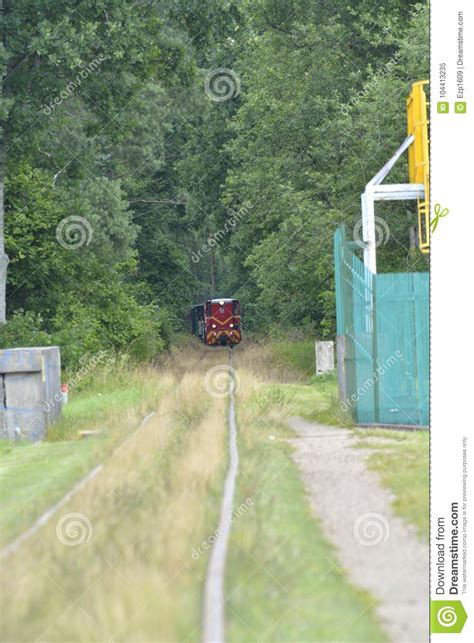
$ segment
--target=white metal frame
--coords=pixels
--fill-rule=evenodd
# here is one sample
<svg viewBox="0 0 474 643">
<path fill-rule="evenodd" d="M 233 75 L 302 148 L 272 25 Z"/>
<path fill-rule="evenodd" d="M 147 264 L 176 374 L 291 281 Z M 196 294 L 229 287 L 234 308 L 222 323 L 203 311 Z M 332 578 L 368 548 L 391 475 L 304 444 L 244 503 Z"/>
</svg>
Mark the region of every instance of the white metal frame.
<svg viewBox="0 0 474 643">
<path fill-rule="evenodd" d="M 411 200 L 424 198 L 424 185 L 416 183 L 382 185 L 382 182 L 400 157 L 414 141 L 414 135 L 409 135 L 391 158 L 367 184 L 361 196 L 362 223 L 364 246 L 364 263 L 373 273 L 377 273 L 376 256 L 375 201 Z"/>
</svg>

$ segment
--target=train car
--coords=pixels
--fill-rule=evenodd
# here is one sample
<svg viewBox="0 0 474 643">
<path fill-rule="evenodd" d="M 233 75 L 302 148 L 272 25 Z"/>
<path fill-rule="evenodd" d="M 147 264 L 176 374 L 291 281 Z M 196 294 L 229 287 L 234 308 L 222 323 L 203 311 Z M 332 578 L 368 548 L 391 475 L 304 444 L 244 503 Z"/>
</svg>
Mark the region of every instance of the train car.
<svg viewBox="0 0 474 643">
<path fill-rule="evenodd" d="M 241 342 L 241 323 L 240 306 L 239 301 L 232 299 L 212 299 L 195 306 L 191 310 L 191 321 L 193 334 L 197 336 L 206 344 L 212 346 L 222 346 L 229 345 L 231 347 Z"/>
</svg>

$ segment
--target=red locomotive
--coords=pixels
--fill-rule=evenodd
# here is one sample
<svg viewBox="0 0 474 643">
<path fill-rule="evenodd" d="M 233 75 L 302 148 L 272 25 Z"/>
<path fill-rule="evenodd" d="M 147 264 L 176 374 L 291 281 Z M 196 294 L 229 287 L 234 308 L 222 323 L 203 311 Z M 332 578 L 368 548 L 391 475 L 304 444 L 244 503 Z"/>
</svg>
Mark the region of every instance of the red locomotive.
<svg viewBox="0 0 474 643">
<path fill-rule="evenodd" d="M 200 338 L 205 344 L 217 346 L 234 345 L 240 343 L 241 339 L 241 326 L 240 305 L 238 301 L 234 299 L 211 299 L 202 304 L 195 306 L 191 310 L 192 332 Z"/>
</svg>

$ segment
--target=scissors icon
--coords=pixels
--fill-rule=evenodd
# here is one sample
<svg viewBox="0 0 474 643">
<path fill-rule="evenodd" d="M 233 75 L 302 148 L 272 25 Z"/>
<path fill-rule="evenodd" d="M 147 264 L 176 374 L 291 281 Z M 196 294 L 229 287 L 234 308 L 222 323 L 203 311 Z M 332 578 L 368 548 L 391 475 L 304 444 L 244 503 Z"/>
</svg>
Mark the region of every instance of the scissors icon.
<svg viewBox="0 0 474 643">
<path fill-rule="evenodd" d="M 436 230 L 438 223 L 441 218 L 443 218 L 449 214 L 449 209 L 447 208 L 441 209 L 441 206 L 438 202 L 434 207 L 434 212 L 435 216 L 434 217 L 431 221 L 431 232 L 434 232 Z"/>
</svg>

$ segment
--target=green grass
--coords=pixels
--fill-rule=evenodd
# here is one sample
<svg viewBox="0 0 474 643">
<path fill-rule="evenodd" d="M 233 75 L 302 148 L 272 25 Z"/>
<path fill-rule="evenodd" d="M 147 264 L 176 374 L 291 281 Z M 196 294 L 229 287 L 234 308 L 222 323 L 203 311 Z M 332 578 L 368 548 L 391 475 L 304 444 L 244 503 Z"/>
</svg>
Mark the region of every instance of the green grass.
<svg viewBox="0 0 474 643">
<path fill-rule="evenodd" d="M 393 507 L 396 513 L 417 527 L 418 532 L 423 539 L 428 540 L 429 534 L 429 435 L 428 431 L 407 431 L 379 429 L 372 430 L 366 429 L 354 432 L 360 440 L 357 446 L 374 450 L 368 461 L 369 468 L 377 472 L 383 485 L 387 487 L 394 494 Z M 384 444 L 384 438 L 389 439 L 395 443 Z M 363 438 L 378 438 L 377 442 Z"/>
<path fill-rule="evenodd" d="M 355 430 L 360 440 L 358 446 L 374 450 L 368 462 L 370 468 L 379 474 L 381 483 L 389 489 L 395 497 L 393 504 L 394 511 L 411 524 L 415 525 L 421 537 L 427 540 L 429 529 L 429 436 L 427 431 L 409 431 L 378 429 Z M 322 377 L 312 376 L 303 383 L 282 384 L 274 383 L 262 386 L 268 397 L 276 403 L 284 401 L 288 414 L 324 424 L 346 427 L 354 427 L 350 416 L 341 409 L 338 398 L 336 373 Z M 272 355 L 289 361 L 297 373 L 302 374 L 305 368 L 309 368 L 309 342 L 288 342 L 276 342 L 270 349 Z M 381 438 L 378 443 L 364 440 L 364 437 Z M 384 444 L 383 438 L 388 438 L 397 444 Z"/>
<path fill-rule="evenodd" d="M 314 421 L 324 424 L 336 426 L 352 426 L 351 420 L 347 414 L 343 412 L 338 401 L 337 382 L 332 376 L 321 378 L 316 377 L 308 384 L 279 384 L 275 383 L 262 385 L 265 396 L 277 403 L 284 401 L 289 415 L 301 417 L 310 421 Z"/>
<path fill-rule="evenodd" d="M 156 382 L 147 384 L 145 377 L 142 386 L 137 385 L 137 373 L 121 369 L 115 373 L 108 371 L 102 374 L 84 390 L 72 393 L 69 404 L 64 407 L 61 419 L 49 429 L 46 440 L 41 443 L 0 443 L 0 498 L 2 509 L 0 520 L 0 546 L 7 544 L 24 531 L 47 509 L 62 498 L 69 489 L 98 463 L 104 460 L 124 437 L 138 424 L 140 418 L 153 407 L 158 394 Z M 79 439 L 79 432 L 85 430 L 101 430 L 101 436 L 85 439 Z"/>
<path fill-rule="evenodd" d="M 48 640 L 85 642 L 109 640 L 136 641 L 199 641 L 201 636 L 202 596 L 209 551 L 195 558 L 192 553 L 213 535 L 217 527 L 227 454 L 226 401 L 206 396 L 203 382 L 206 371 L 220 356 L 210 355 L 205 364 L 197 354 L 194 372 L 187 353 L 188 372 L 180 379 L 165 373 L 142 371 L 143 387 L 163 390 L 154 415 L 137 433 L 131 425 L 128 439 L 117 448 L 98 476 L 88 484 L 51 520 L 16 553 L 5 561 L 4 579 L 8 581 L 11 607 L 2 622 L 3 640 L 33 642 L 47 633 Z M 90 540 L 76 547 L 66 547 L 57 534 L 59 516 L 72 512 L 83 514 L 89 521 Z M 107 438 L 75 442 L 52 442 L 39 445 L 19 445 L 17 451 L 25 467 L 33 462 L 24 455 L 39 449 L 49 456 L 54 452 L 59 457 L 68 444 L 83 445 L 107 444 Z M 73 399 L 70 409 L 83 414 L 82 393 L 76 406 Z M 105 407 L 99 403 L 96 411 L 103 416 Z M 121 417 L 124 409 L 115 410 Z"/>
<path fill-rule="evenodd" d="M 313 515 L 296 465 L 291 458 L 291 448 L 285 440 L 292 434 L 285 425 L 278 421 L 278 402 L 287 411 L 286 389 L 278 387 L 263 389 L 259 386 L 252 396 L 240 393 L 237 406 L 241 471 L 239 476 L 235 507 L 250 497 L 252 505 L 234 522 L 226 571 L 228 641 L 386 641 L 385 636 L 378 622 L 370 596 L 351 585 L 337 565 L 337 554 L 331 544 L 324 538 L 319 521 Z"/>
<path fill-rule="evenodd" d="M 81 430 L 110 430 L 109 423 L 111 419 L 109 410 L 123 411 L 139 405 L 144 398 L 146 391 L 137 387 L 131 387 L 127 389 L 118 388 L 114 389 L 112 385 L 112 390 L 102 393 L 92 390 L 80 392 L 77 396 L 73 396 L 70 403 L 64 407 L 62 417 L 49 432 L 48 437 L 49 441 L 69 439 L 75 439 Z"/>
<path fill-rule="evenodd" d="M 31 444 L 2 444 L 0 451 L 0 498 L 2 509 L 0 520 L 0 545 L 4 546 L 25 529 L 52 504 L 58 501 L 71 486 L 92 468 L 94 460 L 94 449 L 91 441 Z"/>
<path fill-rule="evenodd" d="M 194 378 L 185 375 L 179 387 L 160 371 L 109 370 L 81 391 L 74 390 L 62 419 L 44 444 L 0 444 L 0 479 L 3 510 L 2 535 L 4 544 L 28 527 L 45 509 L 58 500 L 99 461 L 103 461 L 146 412 L 161 403 L 155 429 L 131 439 L 135 450 L 122 449 L 107 464 L 107 483 L 102 490 L 91 484 L 70 505 L 89 516 L 94 526 L 93 544 L 80 549 L 81 563 L 74 575 L 70 576 L 69 548 L 60 548 L 52 524 L 31 543 L 46 569 L 65 571 L 61 581 L 71 583 L 66 597 L 48 584 L 46 577 L 38 581 L 36 567 L 23 556 L 17 556 L 14 578 L 28 578 L 12 601 L 16 611 L 9 616 L 11 631 L 17 632 L 21 622 L 25 640 L 36 638 L 45 628 L 51 616 L 70 603 L 69 598 L 92 586 L 83 603 L 98 622 L 107 623 L 112 633 L 117 631 L 125 613 L 133 615 L 164 582 L 167 589 L 131 624 L 125 638 L 156 636 L 159 622 L 161 640 L 169 640 L 198 639 L 206 556 L 194 562 L 190 552 L 215 531 L 225 465 L 221 442 L 225 429 L 221 413 L 201 419 L 211 400 L 203 395 L 203 376 L 210 364 L 222 360 L 217 353 L 205 357 L 196 351 Z M 226 573 L 226 623 L 229 641 L 386 641 L 369 595 L 351 585 L 337 565 L 337 553 L 323 535 L 319 521 L 313 515 L 287 440 L 293 435 L 283 420 L 291 414 L 326 423 L 335 423 L 334 404 L 337 394 L 335 377 L 305 378 L 302 384 L 256 383 L 252 373 L 259 371 L 259 361 L 252 355 L 252 369 L 242 369 L 237 405 L 239 431 L 240 471 L 234 507 L 251 498 L 252 504 L 233 522 Z M 427 515 L 427 433 L 357 430 L 361 445 L 374 449 L 368 463 L 394 493 L 394 509 L 425 532 Z M 93 640 L 93 626 L 79 609 L 57 625 L 56 640 L 68 640 L 73 631 L 78 641 Z M 96 588 L 93 581 L 116 556 L 117 551 L 124 554 L 120 569 L 137 582 L 131 585 L 109 573 Z M 104 437 L 76 440 L 79 430 L 107 428 Z M 378 446 L 364 440 L 364 436 L 395 438 L 396 444 Z M 175 366 L 179 373 L 191 371 L 189 352 L 184 365 L 180 355 Z M 203 481 L 202 476 L 210 462 L 210 447 L 218 448 L 214 456 L 214 468 Z M 166 585 L 184 565 L 188 568 Z M 38 611 L 38 582 L 42 601 Z M 131 542 L 136 543 L 137 550 L 128 550 Z M 117 604 L 109 597 L 118 595 Z"/>
<path fill-rule="evenodd" d="M 272 362 L 273 361 L 276 367 L 281 366 L 290 366 L 301 376 L 308 378 L 315 373 L 315 345 L 313 340 L 307 340 L 295 341 L 288 340 L 284 341 L 279 341 L 275 342 L 270 345 Z"/>
<path fill-rule="evenodd" d="M 285 395 L 291 408 L 291 414 L 300 416 L 308 420 L 336 426 L 352 426 L 351 417 L 341 409 L 338 397 L 338 391 L 337 376 L 335 372 L 322 376 L 315 375 L 315 356 L 313 340 L 278 340 L 268 345 L 264 360 L 270 362 L 277 377 L 271 378 L 277 380 L 270 385 L 278 390 L 280 395 Z M 293 375 L 290 382 L 285 382 L 288 378 L 288 368 Z M 277 376 L 283 374 L 283 379 Z"/>
</svg>

